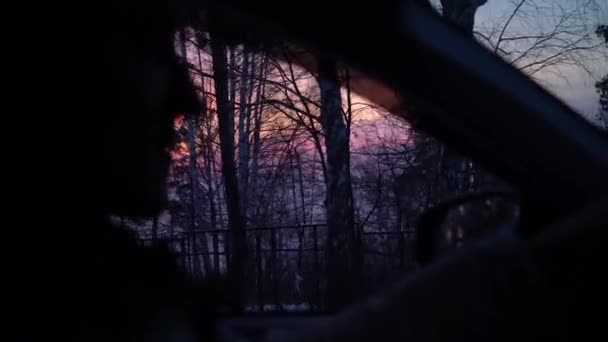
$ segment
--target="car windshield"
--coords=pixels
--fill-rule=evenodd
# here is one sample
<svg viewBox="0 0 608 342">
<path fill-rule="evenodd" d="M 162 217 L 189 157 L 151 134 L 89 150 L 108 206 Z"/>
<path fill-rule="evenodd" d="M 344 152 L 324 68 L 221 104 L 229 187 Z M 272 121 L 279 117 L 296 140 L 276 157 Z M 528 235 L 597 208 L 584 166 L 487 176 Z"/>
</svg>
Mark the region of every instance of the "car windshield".
<svg viewBox="0 0 608 342">
<path fill-rule="evenodd" d="M 563 101 L 583 117 L 597 126 L 608 129 L 608 26 L 608 1 L 580 0 L 432 0 L 432 5 L 442 17 L 460 24 L 468 22 L 475 38 L 479 43 L 511 64 Z"/>
</svg>

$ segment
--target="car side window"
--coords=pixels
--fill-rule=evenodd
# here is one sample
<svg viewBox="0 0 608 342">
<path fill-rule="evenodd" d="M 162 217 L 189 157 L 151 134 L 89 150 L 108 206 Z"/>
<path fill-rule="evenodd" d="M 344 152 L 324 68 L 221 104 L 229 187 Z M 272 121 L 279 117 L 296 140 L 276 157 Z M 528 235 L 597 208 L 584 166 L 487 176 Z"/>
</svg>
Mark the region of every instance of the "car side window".
<svg viewBox="0 0 608 342">
<path fill-rule="evenodd" d="M 187 59 L 192 80 L 204 105 L 202 113 L 185 113 L 173 123 L 179 139 L 172 153 L 172 165 L 168 181 L 169 202 L 165 210 L 153 219 L 137 221 L 115 217 L 118 223 L 136 230 L 143 244 L 164 241 L 174 251 L 184 268 L 196 278 L 239 273 L 243 286 L 244 310 L 254 312 L 281 311 L 333 311 L 388 283 L 392 279 L 423 266 L 426 261 L 418 258 L 419 220 L 432 208 L 455 197 L 499 189 L 515 192 L 502 180 L 413 124 L 419 112 L 400 108 L 401 96 L 346 64 L 300 48 L 270 53 L 242 45 L 227 45 L 203 32 L 185 29 L 176 43 L 180 56 Z M 481 198 L 475 203 L 463 203 L 456 214 L 450 213 L 441 227 L 431 236 L 444 238 L 431 240 L 435 257 L 501 225 L 516 225 L 517 206 L 501 213 L 500 198 Z M 302 62 L 314 55 L 318 63 L 313 67 Z"/>
</svg>

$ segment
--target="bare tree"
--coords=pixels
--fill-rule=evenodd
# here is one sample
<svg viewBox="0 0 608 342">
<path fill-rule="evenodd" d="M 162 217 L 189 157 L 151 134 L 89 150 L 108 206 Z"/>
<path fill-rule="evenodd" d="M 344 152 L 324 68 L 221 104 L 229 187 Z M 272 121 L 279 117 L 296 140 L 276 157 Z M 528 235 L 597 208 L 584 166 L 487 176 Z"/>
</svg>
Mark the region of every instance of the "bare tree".
<svg viewBox="0 0 608 342">
<path fill-rule="evenodd" d="M 226 46 L 220 37 L 211 36 L 211 42 L 218 120 L 221 151 L 222 169 L 230 229 L 232 236 L 232 254 L 229 261 L 229 274 L 231 278 L 232 285 L 238 289 L 236 295 L 242 298 L 245 275 L 245 271 L 247 256 L 247 248 L 244 225 L 240 207 L 239 192 L 234 153 L 234 108 L 233 103 L 229 98 L 228 62 L 226 56 Z M 236 303 L 242 304 L 242 300 L 237 300 Z M 242 307 L 236 307 L 235 310 L 242 310 Z M 234 94 L 233 89 L 229 91 Z"/>
<path fill-rule="evenodd" d="M 350 133 L 344 120 L 337 66 L 335 62 L 320 57 L 318 81 L 321 97 L 321 121 L 325 136 L 325 145 L 327 153 L 326 204 L 328 229 L 327 246 L 327 292 L 326 303 L 329 310 L 337 310 L 349 304 L 356 295 L 356 289 L 359 280 L 355 273 L 358 262 L 356 255 L 357 251 L 354 220 L 352 189 L 350 167 Z"/>
<path fill-rule="evenodd" d="M 475 35 L 484 45 L 530 76 L 538 76 L 540 72 L 562 76 L 563 67 L 574 67 L 592 73 L 592 65 L 596 64 L 600 59 L 606 56 L 606 52 L 602 48 L 602 43 L 595 35 L 596 26 L 595 17 L 601 12 L 606 10 L 606 4 L 592 0 L 557 1 L 553 0 L 511 0 L 509 11 L 504 13 L 500 19 L 492 18 L 492 22 L 485 22 L 476 28 Z"/>
<path fill-rule="evenodd" d="M 191 204 L 191 217 L 192 223 L 189 229 L 194 230 L 201 229 L 203 217 L 201 211 L 203 207 L 202 202 L 202 196 L 199 183 L 200 178 L 199 174 L 198 155 L 196 138 L 199 128 L 197 122 L 200 113 L 188 113 L 187 124 L 186 128 L 188 140 L 189 166 L 190 175 L 191 197 L 190 206 Z M 207 240 L 205 235 L 192 235 L 191 247 L 195 250 L 200 250 L 202 255 L 203 267 L 200 266 L 200 261 L 198 256 L 194 258 L 196 264 L 192 267 L 202 273 L 206 272 L 208 273 L 212 271 L 208 250 Z M 187 61 L 188 56 L 187 49 L 187 34 L 184 29 L 180 33 L 181 53 L 182 57 Z"/>
<path fill-rule="evenodd" d="M 238 122 L 238 157 L 239 185 L 241 204 L 241 208 L 244 217 L 247 217 L 248 205 L 247 206 L 248 193 L 249 171 L 249 155 L 250 151 L 249 128 L 251 120 L 250 117 L 250 108 L 249 103 L 251 100 L 252 84 L 250 84 L 254 71 L 250 71 L 250 63 L 252 69 L 255 63 L 253 54 L 249 52 L 247 47 L 243 47 L 240 77 L 240 87 L 239 102 L 240 106 Z"/>
<path fill-rule="evenodd" d="M 256 88 L 255 103 L 250 117 L 253 122 L 253 130 L 251 140 L 249 144 L 251 149 L 251 162 L 249 176 L 250 187 L 251 191 L 248 191 L 248 198 L 247 202 L 250 206 L 256 195 L 254 194 L 258 189 L 259 162 L 260 158 L 261 141 L 262 119 L 265 107 L 265 103 L 261 103 L 266 91 L 266 82 L 264 81 L 267 75 L 268 60 L 268 56 L 263 56 L 258 74 L 252 73 L 252 79 L 256 77 L 258 82 Z"/>
</svg>

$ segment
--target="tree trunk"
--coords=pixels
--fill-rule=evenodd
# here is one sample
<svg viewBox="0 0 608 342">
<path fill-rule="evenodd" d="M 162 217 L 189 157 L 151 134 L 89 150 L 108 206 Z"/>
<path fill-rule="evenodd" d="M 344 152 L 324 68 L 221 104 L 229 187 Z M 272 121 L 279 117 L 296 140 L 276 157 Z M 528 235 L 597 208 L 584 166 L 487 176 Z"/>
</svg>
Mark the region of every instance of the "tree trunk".
<svg viewBox="0 0 608 342">
<path fill-rule="evenodd" d="M 304 183 L 302 169 L 302 163 L 300 155 L 298 150 L 296 149 L 295 154 L 296 152 L 296 157 L 297 161 L 298 169 L 297 168 L 298 174 L 299 188 L 300 196 L 301 204 L 300 202 L 301 208 L 302 220 L 302 224 L 306 224 L 307 219 L 305 204 L 305 196 Z"/>
<path fill-rule="evenodd" d="M 249 85 L 250 52 L 245 48 L 243 52 L 243 62 L 241 67 L 240 90 L 240 94 L 239 98 L 240 102 L 240 107 L 238 125 L 238 155 L 239 185 L 242 215 L 246 221 L 247 216 L 247 190 L 249 175 L 249 153 L 250 149 L 249 144 L 249 135 L 248 122 L 250 122 L 249 115 L 249 94 L 250 92 Z"/>
<path fill-rule="evenodd" d="M 224 185 L 230 230 L 232 237 L 231 245 L 232 255 L 229 260 L 229 275 L 232 287 L 234 285 L 236 300 L 234 310 L 243 311 L 243 293 L 245 277 L 245 264 L 247 257 L 247 249 L 245 233 L 240 207 L 239 193 L 234 152 L 234 108 L 228 97 L 228 80 L 226 50 L 225 44 L 218 38 L 213 35 L 211 42 L 218 118 L 222 168 L 224 179 Z"/>
<path fill-rule="evenodd" d="M 251 191 L 248 191 L 248 203 L 255 203 L 255 216 L 259 212 L 258 203 L 260 201 L 255 201 L 253 197 L 257 190 L 258 184 L 259 160 L 261 145 L 261 141 L 260 137 L 262 116 L 264 107 L 261 103 L 264 97 L 265 87 L 264 79 L 266 75 L 267 63 L 268 63 L 267 58 L 265 56 L 259 71 L 259 80 L 255 102 L 256 104 L 253 111 L 254 128 L 253 129 L 253 137 L 251 145 L 252 150 L 250 174 L 250 187 Z"/>
<path fill-rule="evenodd" d="M 458 27 L 462 29 L 466 34 L 472 36 L 473 34 L 475 16 L 477 9 L 487 2 L 487 0 L 441 0 L 442 12 L 443 17 L 452 22 Z"/>
<path fill-rule="evenodd" d="M 217 220 L 217 212 L 215 204 L 215 163 L 213 143 L 213 118 L 210 113 L 206 113 L 208 116 L 204 122 L 204 126 L 201 132 L 200 138 L 202 143 L 202 147 L 204 162 L 204 170 L 207 180 L 207 200 L 209 208 L 209 226 L 210 230 L 215 231 L 218 229 Z M 220 274 L 219 257 L 219 249 L 217 236 L 213 233 L 212 249 L 214 253 L 213 256 L 213 271 L 216 275 Z M 200 79 L 201 83 L 201 97 L 206 104 L 205 85 L 205 76 L 201 75 Z M 198 58 L 199 70 L 203 72 L 203 65 L 202 61 L 201 50 L 198 48 Z M 205 104 L 204 108 L 208 108 Z"/>
<path fill-rule="evenodd" d="M 218 230 L 215 188 L 215 162 L 213 146 L 213 142 L 211 122 L 207 123 L 205 146 L 205 167 L 207 175 L 208 187 L 207 196 L 209 209 L 210 225 L 210 229 L 214 231 Z M 220 258 L 218 241 L 217 236 L 214 235 L 213 244 L 213 251 L 214 253 L 213 258 L 214 266 L 213 270 L 216 275 L 221 273 L 219 259 Z"/>
<path fill-rule="evenodd" d="M 299 216 L 298 205 L 298 198 L 296 190 L 296 177 L 295 173 L 296 171 L 294 163 L 294 154 L 298 153 L 296 148 L 291 147 L 289 157 L 290 169 L 289 167 L 290 176 L 291 194 L 293 207 L 293 211 L 296 225 L 302 223 Z"/>
<path fill-rule="evenodd" d="M 228 100 L 234 106 L 236 99 L 236 74 L 235 70 L 236 64 L 236 52 L 234 47 L 230 47 L 229 49 L 228 63 L 227 61 L 228 67 L 228 74 L 227 78 L 229 93 L 227 96 Z"/>
<path fill-rule="evenodd" d="M 190 165 L 189 169 L 190 173 L 191 193 L 191 215 L 192 221 L 191 230 L 196 230 L 201 228 L 202 214 L 200 211 L 202 207 L 201 201 L 202 197 L 200 193 L 199 182 L 200 177 L 197 159 L 196 133 L 198 129 L 197 121 L 199 113 L 188 113 L 187 130 L 189 156 Z M 210 270 L 210 265 L 209 254 L 207 248 L 206 238 L 203 234 L 201 238 L 200 251 L 203 257 L 203 266 L 206 270 Z M 186 33 L 182 30 L 180 33 L 180 37 L 182 58 L 187 59 Z M 193 235 L 191 243 L 192 253 L 198 253 L 199 244 L 197 244 Z M 195 256 L 196 261 L 195 269 L 202 271 L 199 265 L 198 256 Z"/>
<path fill-rule="evenodd" d="M 201 205 L 200 201 L 199 176 L 197 158 L 195 135 L 196 127 L 196 121 L 194 115 L 190 115 L 187 122 L 187 129 L 189 156 L 189 162 L 190 160 L 189 170 L 191 190 L 190 195 L 191 200 L 190 205 L 191 222 L 190 231 L 196 231 L 200 229 L 201 218 L 200 211 Z M 190 245 L 191 263 L 192 263 L 191 268 L 195 273 L 201 272 L 200 262 L 198 258 L 198 247 L 195 241 L 195 236 L 191 235 Z M 205 250 L 200 250 L 201 253 L 205 254 Z"/>
<path fill-rule="evenodd" d="M 358 277 L 353 273 L 356 267 L 354 254 L 355 250 L 354 217 L 352 202 L 352 190 L 350 169 L 349 132 L 344 120 L 339 82 L 335 62 L 322 59 L 319 62 L 319 73 L 318 80 L 321 96 L 321 120 L 323 129 L 325 133 L 325 142 L 327 154 L 326 205 L 328 230 L 327 239 L 327 308 L 331 311 L 339 310 L 352 302 L 357 293 Z"/>
</svg>

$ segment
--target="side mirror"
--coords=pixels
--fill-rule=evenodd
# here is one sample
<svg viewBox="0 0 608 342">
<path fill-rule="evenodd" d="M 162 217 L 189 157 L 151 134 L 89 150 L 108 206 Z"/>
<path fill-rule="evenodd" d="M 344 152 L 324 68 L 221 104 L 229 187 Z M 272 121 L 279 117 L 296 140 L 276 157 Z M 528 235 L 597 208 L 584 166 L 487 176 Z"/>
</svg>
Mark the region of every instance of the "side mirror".
<svg viewBox="0 0 608 342">
<path fill-rule="evenodd" d="M 419 263 L 424 265 L 433 261 L 438 257 L 450 250 L 462 246 L 468 242 L 504 229 L 517 230 L 519 223 L 519 200 L 516 193 L 506 190 L 488 190 L 458 196 L 441 202 L 423 213 L 418 223 L 415 247 L 416 258 Z"/>
</svg>

